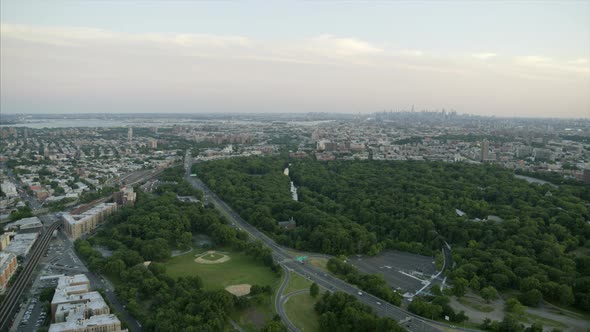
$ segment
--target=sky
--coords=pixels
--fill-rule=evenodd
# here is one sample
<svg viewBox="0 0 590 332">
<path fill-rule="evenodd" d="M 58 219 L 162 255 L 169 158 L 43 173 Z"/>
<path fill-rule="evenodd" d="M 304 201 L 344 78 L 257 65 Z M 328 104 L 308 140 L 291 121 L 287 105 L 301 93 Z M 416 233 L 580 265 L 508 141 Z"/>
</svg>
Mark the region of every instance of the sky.
<svg viewBox="0 0 590 332">
<path fill-rule="evenodd" d="M 561 117 L 590 118 L 590 1 L 327 1 L 132 1 L 87 0 L 83 1 L 24 1 L 2 0 L 0 4 L 0 113 L 184 113 L 319 112 L 368 113 L 386 110 L 409 110 L 413 104 L 416 110 L 454 110 L 460 113 L 515 117 Z"/>
</svg>

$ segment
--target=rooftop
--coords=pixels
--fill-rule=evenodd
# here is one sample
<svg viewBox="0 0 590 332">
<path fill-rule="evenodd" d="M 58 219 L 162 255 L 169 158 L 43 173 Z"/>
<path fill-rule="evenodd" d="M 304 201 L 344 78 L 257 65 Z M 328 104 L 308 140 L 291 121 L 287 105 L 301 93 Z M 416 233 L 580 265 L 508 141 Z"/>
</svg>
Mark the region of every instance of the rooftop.
<svg viewBox="0 0 590 332">
<path fill-rule="evenodd" d="M 83 311 L 78 311 L 69 316 L 66 322 L 52 324 L 49 328 L 49 332 L 57 332 L 77 330 L 86 327 L 105 325 L 118 324 L 120 327 L 120 321 L 114 314 L 100 315 L 91 316 L 91 317 L 85 320 Z"/>
<path fill-rule="evenodd" d="M 36 240 L 38 235 L 37 233 L 25 233 L 21 234 L 16 234 L 8 246 L 4 250 L 4 251 L 13 253 L 18 256 L 23 256 L 23 257 L 27 255 L 30 249 Z"/>
</svg>

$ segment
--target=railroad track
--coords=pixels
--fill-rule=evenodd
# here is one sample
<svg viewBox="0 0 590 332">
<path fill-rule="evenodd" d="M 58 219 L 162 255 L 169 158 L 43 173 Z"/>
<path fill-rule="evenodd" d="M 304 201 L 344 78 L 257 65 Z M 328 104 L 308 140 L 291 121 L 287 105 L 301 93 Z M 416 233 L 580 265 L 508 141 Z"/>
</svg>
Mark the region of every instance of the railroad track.
<svg viewBox="0 0 590 332">
<path fill-rule="evenodd" d="M 14 284 L 9 289 L 4 300 L 0 305 L 0 331 L 8 331 L 9 327 L 10 317 L 16 307 L 23 292 L 30 280 L 31 276 L 51 239 L 53 232 L 61 225 L 61 221 L 57 221 L 48 228 L 36 242 L 31 252 L 29 260 Z"/>
</svg>

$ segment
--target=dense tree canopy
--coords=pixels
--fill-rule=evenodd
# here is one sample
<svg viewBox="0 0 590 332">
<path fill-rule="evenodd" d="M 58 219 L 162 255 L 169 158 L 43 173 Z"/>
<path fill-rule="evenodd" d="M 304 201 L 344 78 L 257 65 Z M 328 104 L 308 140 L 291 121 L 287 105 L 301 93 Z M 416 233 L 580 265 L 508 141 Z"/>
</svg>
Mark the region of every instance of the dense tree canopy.
<svg viewBox="0 0 590 332">
<path fill-rule="evenodd" d="M 143 328 L 148 331 L 223 331 L 227 324 L 227 319 L 234 308 L 243 308 L 253 304 L 258 300 L 257 292 L 269 296 L 271 289 L 268 285 L 253 286 L 253 295 L 249 298 L 238 298 L 224 290 L 207 291 L 203 289 L 201 279 L 197 276 L 174 279 L 166 274 L 164 265 L 160 263 L 170 259 L 172 249 L 186 249 L 192 245 L 192 232 L 208 234 L 215 243 L 226 245 L 244 251 L 279 274 L 280 269 L 273 260 L 270 249 L 257 242 L 249 242 L 246 234 L 236 230 L 214 209 L 198 204 L 181 202 L 175 195 L 183 190 L 181 181 L 166 187 L 169 190 L 157 190 L 158 195 L 150 195 L 139 191 L 135 206 L 124 207 L 109 218 L 106 224 L 96 235 L 87 240 L 77 240 L 75 244 L 76 250 L 92 270 L 100 271 L 118 280 L 116 290 L 117 296 L 127 303 L 127 309 L 143 323 Z M 106 258 L 93 248 L 92 244 L 99 244 L 113 251 L 112 256 Z M 153 261 L 146 267 L 144 261 Z M 201 193 L 191 192 L 200 197 Z M 168 173 L 164 176 L 173 176 Z"/>
<path fill-rule="evenodd" d="M 378 331 L 401 332 L 406 330 L 401 327 L 393 320 L 389 318 L 380 318 L 375 315 L 370 307 L 358 301 L 354 296 L 340 292 L 331 293 L 325 292 L 315 306 L 315 310 L 320 316 L 320 331 L 340 331 L 344 332 L 351 331 L 357 332 L 368 331 Z"/>
<path fill-rule="evenodd" d="M 450 277 L 460 282 L 462 294 L 466 286 L 478 288 L 493 287 L 498 290 L 526 288 L 527 299 L 536 302 L 540 291 L 544 299 L 566 305 L 573 304 L 590 311 L 590 281 L 587 251 L 590 246 L 590 218 L 586 201 L 590 196 L 590 186 L 564 184 L 557 188 L 546 185 L 531 184 L 515 178 L 512 171 L 491 165 L 471 165 L 463 163 L 366 161 L 337 161 L 289 160 L 283 157 L 252 157 L 223 160 L 196 164 L 194 170 L 218 195 L 231 204 L 249 222 L 273 236 L 282 244 L 299 249 L 334 254 L 377 253 L 386 248 L 396 249 L 431 255 L 447 242 L 453 246 L 453 257 L 457 264 Z M 297 221 L 295 230 L 285 230 L 277 226 L 278 221 L 288 220 L 291 216 Z M 290 180 L 298 187 L 299 201 L 291 200 Z M 282 171 L 290 163 L 290 179 Z M 459 217 L 456 209 L 467 213 Z"/>
</svg>

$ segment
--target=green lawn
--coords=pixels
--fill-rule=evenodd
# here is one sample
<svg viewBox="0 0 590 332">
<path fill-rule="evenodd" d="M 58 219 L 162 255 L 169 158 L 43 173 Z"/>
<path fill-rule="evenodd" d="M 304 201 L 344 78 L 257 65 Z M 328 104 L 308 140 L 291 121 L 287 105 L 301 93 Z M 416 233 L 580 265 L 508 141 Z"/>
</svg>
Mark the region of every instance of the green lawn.
<svg viewBox="0 0 590 332">
<path fill-rule="evenodd" d="M 317 300 L 313 298 L 307 293 L 291 296 L 285 305 L 285 310 L 292 323 L 301 331 L 319 331 L 319 315 L 314 311 L 314 306 Z"/>
<path fill-rule="evenodd" d="M 291 273 L 289 283 L 285 289 L 283 293 L 283 295 L 285 295 L 291 292 L 298 290 L 305 289 L 309 289 L 312 283 L 312 282 L 299 275 L 295 273 Z"/>
<path fill-rule="evenodd" d="M 215 289 L 224 288 L 229 285 L 244 284 L 268 285 L 275 287 L 279 279 L 270 269 L 253 258 L 241 253 L 223 250 L 230 257 L 229 261 L 219 264 L 199 264 L 194 262 L 195 257 L 200 251 L 195 250 L 183 255 L 172 258 L 165 264 L 167 272 L 170 276 L 175 277 L 197 275 L 202 279 L 205 289 Z"/>
</svg>

